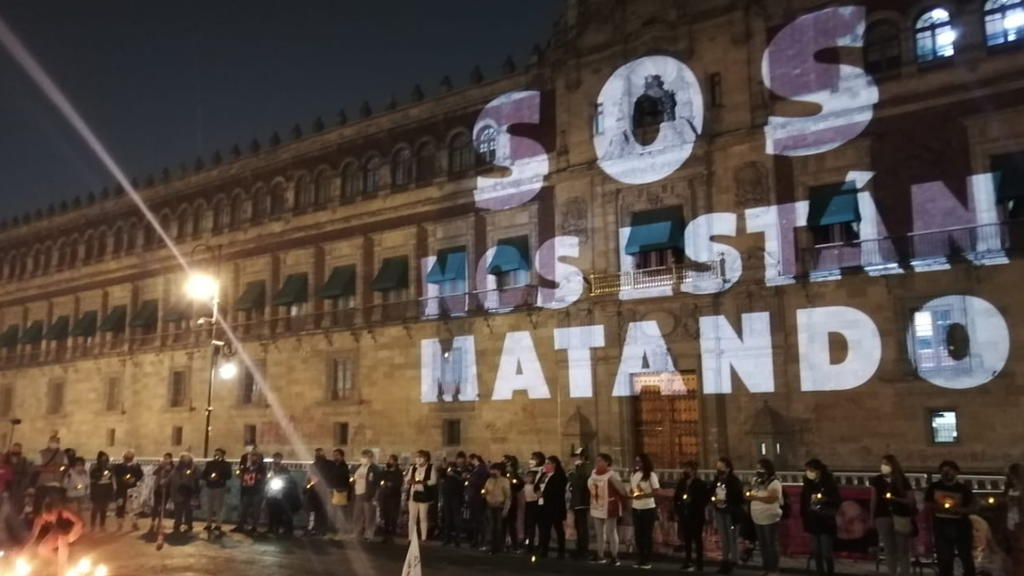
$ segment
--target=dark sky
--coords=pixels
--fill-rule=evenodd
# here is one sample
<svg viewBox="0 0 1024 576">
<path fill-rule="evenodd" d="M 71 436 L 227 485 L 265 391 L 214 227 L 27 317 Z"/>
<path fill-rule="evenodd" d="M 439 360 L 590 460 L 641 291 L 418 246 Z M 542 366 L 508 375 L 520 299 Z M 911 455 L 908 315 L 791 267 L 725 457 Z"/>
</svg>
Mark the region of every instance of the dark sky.
<svg viewBox="0 0 1024 576">
<path fill-rule="evenodd" d="M 367 98 L 378 112 L 392 94 L 405 103 L 414 83 L 421 83 L 429 98 L 438 92 L 439 79 L 447 73 L 458 87 L 466 84 L 473 64 L 480 64 L 488 78 L 496 76 L 507 53 L 522 67 L 534 43 L 544 43 L 562 7 L 562 0 L 292 0 L 200 1 L 192 0 L 0 1 L 0 13 L 49 72 L 129 175 L 142 176 L 168 166 L 174 171 L 182 159 L 192 166 L 197 155 L 208 159 L 216 148 L 224 155 L 236 141 L 244 150 L 253 136 L 265 143 L 275 128 L 284 139 L 297 121 L 306 133 L 316 115 L 332 126 L 340 106 L 354 119 L 360 103 Z M 113 179 L 4 50 L 0 50 L 0 219 L 112 185 Z"/>
</svg>

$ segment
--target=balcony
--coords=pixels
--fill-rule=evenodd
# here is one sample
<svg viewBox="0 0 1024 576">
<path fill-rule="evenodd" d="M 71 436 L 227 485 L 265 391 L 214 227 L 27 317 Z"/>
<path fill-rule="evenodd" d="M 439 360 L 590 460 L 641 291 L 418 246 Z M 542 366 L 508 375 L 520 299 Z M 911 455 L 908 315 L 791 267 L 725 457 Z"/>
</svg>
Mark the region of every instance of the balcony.
<svg viewBox="0 0 1024 576">
<path fill-rule="evenodd" d="M 460 317 L 483 314 L 492 311 L 507 311 L 532 306 L 536 303 L 537 287 L 532 285 L 525 285 L 499 289 L 485 290 L 466 293 L 422 298 L 419 302 L 419 318 L 426 319 Z"/>
<path fill-rule="evenodd" d="M 626 291 L 679 286 L 700 281 L 715 281 L 724 279 L 724 258 L 713 261 L 698 263 L 677 264 L 670 266 L 601 274 L 591 274 L 589 278 L 590 282 L 590 295 L 595 296 L 616 293 Z"/>
</svg>

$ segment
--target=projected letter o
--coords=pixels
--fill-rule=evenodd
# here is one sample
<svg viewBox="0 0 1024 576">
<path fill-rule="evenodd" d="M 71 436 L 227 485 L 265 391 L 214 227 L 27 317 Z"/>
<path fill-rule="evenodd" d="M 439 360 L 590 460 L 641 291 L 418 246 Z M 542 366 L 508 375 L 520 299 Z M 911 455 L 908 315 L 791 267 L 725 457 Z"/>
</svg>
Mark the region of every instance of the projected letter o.
<svg viewBox="0 0 1024 576">
<path fill-rule="evenodd" d="M 954 320 L 941 342 L 934 340 L 931 352 L 934 356 L 936 348 L 945 349 L 951 363 L 934 368 L 927 365 L 928 358 L 915 344 L 918 329 L 913 318 L 907 331 L 908 353 L 913 360 L 916 372 L 922 378 L 940 387 L 950 389 L 967 389 L 983 385 L 1000 373 L 1008 359 L 1010 343 L 1008 326 L 1002 314 L 990 303 L 974 296 L 950 295 L 931 300 L 921 308 L 919 312 L 939 313 L 962 312 L 963 318 Z M 955 342 L 956 351 L 951 349 L 951 337 Z M 928 329 L 936 330 L 932 323 Z"/>
<path fill-rule="evenodd" d="M 647 56 L 630 62 L 617 69 L 608 79 L 601 90 L 596 111 L 601 117 L 594 124 L 593 142 L 599 166 L 612 178 L 626 184 L 645 184 L 661 180 L 679 168 L 691 154 L 696 139 L 702 130 L 703 118 L 703 100 L 698 80 L 689 67 L 674 58 L 663 56 Z M 657 130 L 657 138 L 645 146 L 637 140 L 635 120 L 650 132 Z"/>
</svg>

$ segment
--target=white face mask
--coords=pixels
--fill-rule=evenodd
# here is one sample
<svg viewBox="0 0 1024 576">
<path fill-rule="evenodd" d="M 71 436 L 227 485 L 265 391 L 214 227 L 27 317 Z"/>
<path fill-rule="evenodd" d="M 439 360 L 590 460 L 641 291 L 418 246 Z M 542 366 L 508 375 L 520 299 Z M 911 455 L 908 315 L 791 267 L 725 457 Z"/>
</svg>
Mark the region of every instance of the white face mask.
<svg viewBox="0 0 1024 576">
<path fill-rule="evenodd" d="M 360 459 L 360 463 L 363 465 L 365 465 L 369 464 L 369 459 L 364 457 Z"/>
<path fill-rule="evenodd" d="M 48 442 L 48 448 L 54 450 L 58 449 L 59 447 L 59 443 L 54 442 L 50 442 L 49 444 Z"/>
<path fill-rule="evenodd" d="M 417 466 L 423 466 L 425 463 L 425 459 L 421 458 L 417 458 L 416 461 Z"/>
<path fill-rule="evenodd" d="M 890 475 L 892 472 L 892 467 L 886 464 L 882 464 L 880 467 L 881 474 L 886 475 Z"/>
<path fill-rule="evenodd" d="M 250 453 L 254 451 L 255 447 L 250 445 L 248 446 L 246 446 L 245 451 L 248 453 Z"/>
<path fill-rule="evenodd" d="M 818 475 L 818 473 L 813 471 L 806 471 L 805 474 L 808 479 L 813 481 L 817 479 Z"/>
</svg>

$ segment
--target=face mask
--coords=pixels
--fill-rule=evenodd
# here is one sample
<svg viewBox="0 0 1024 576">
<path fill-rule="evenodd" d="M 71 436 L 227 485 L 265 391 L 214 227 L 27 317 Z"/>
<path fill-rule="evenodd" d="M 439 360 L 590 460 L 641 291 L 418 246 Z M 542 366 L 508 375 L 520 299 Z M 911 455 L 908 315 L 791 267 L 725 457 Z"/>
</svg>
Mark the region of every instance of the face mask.
<svg viewBox="0 0 1024 576">
<path fill-rule="evenodd" d="M 756 473 L 756 477 L 760 479 L 761 479 L 765 478 L 766 474 L 767 473 L 763 470 L 757 470 Z"/>
<path fill-rule="evenodd" d="M 48 444 L 48 448 L 54 450 L 59 448 L 59 443 L 51 442 L 49 443 Z"/>
<path fill-rule="evenodd" d="M 682 475 L 684 479 L 688 479 L 692 477 L 691 471 L 685 470 L 682 473 Z"/>
<path fill-rule="evenodd" d="M 807 479 L 812 480 L 812 481 L 817 479 L 818 477 L 818 473 L 813 471 L 806 471 L 805 474 Z"/>
<path fill-rule="evenodd" d="M 953 483 L 957 477 L 956 473 L 952 472 L 942 472 L 941 475 L 942 480 L 947 483 Z"/>
<path fill-rule="evenodd" d="M 362 458 L 361 457 L 360 462 L 362 465 L 366 465 L 369 463 L 369 459 L 367 458 Z"/>
<path fill-rule="evenodd" d="M 724 476 L 727 474 L 727 470 L 722 468 L 718 468 L 717 470 L 717 474 L 720 476 Z"/>
<path fill-rule="evenodd" d="M 425 459 L 421 458 L 417 458 L 416 461 L 417 466 L 423 466 L 425 463 Z"/>
<path fill-rule="evenodd" d="M 255 447 L 251 445 L 247 445 L 249 446 L 246 446 L 245 450 L 247 453 L 251 453 L 254 451 Z"/>
<path fill-rule="evenodd" d="M 554 465 L 550 463 L 545 463 L 544 468 L 545 473 L 546 473 L 550 474 L 554 472 Z"/>
<path fill-rule="evenodd" d="M 890 475 L 892 472 L 892 467 L 886 464 L 881 464 L 880 469 L 881 474 L 886 475 Z"/>
<path fill-rule="evenodd" d="M 538 466 L 538 462 L 536 460 L 532 459 L 530 460 L 529 461 L 529 467 L 531 468 L 535 468 Z"/>
</svg>

